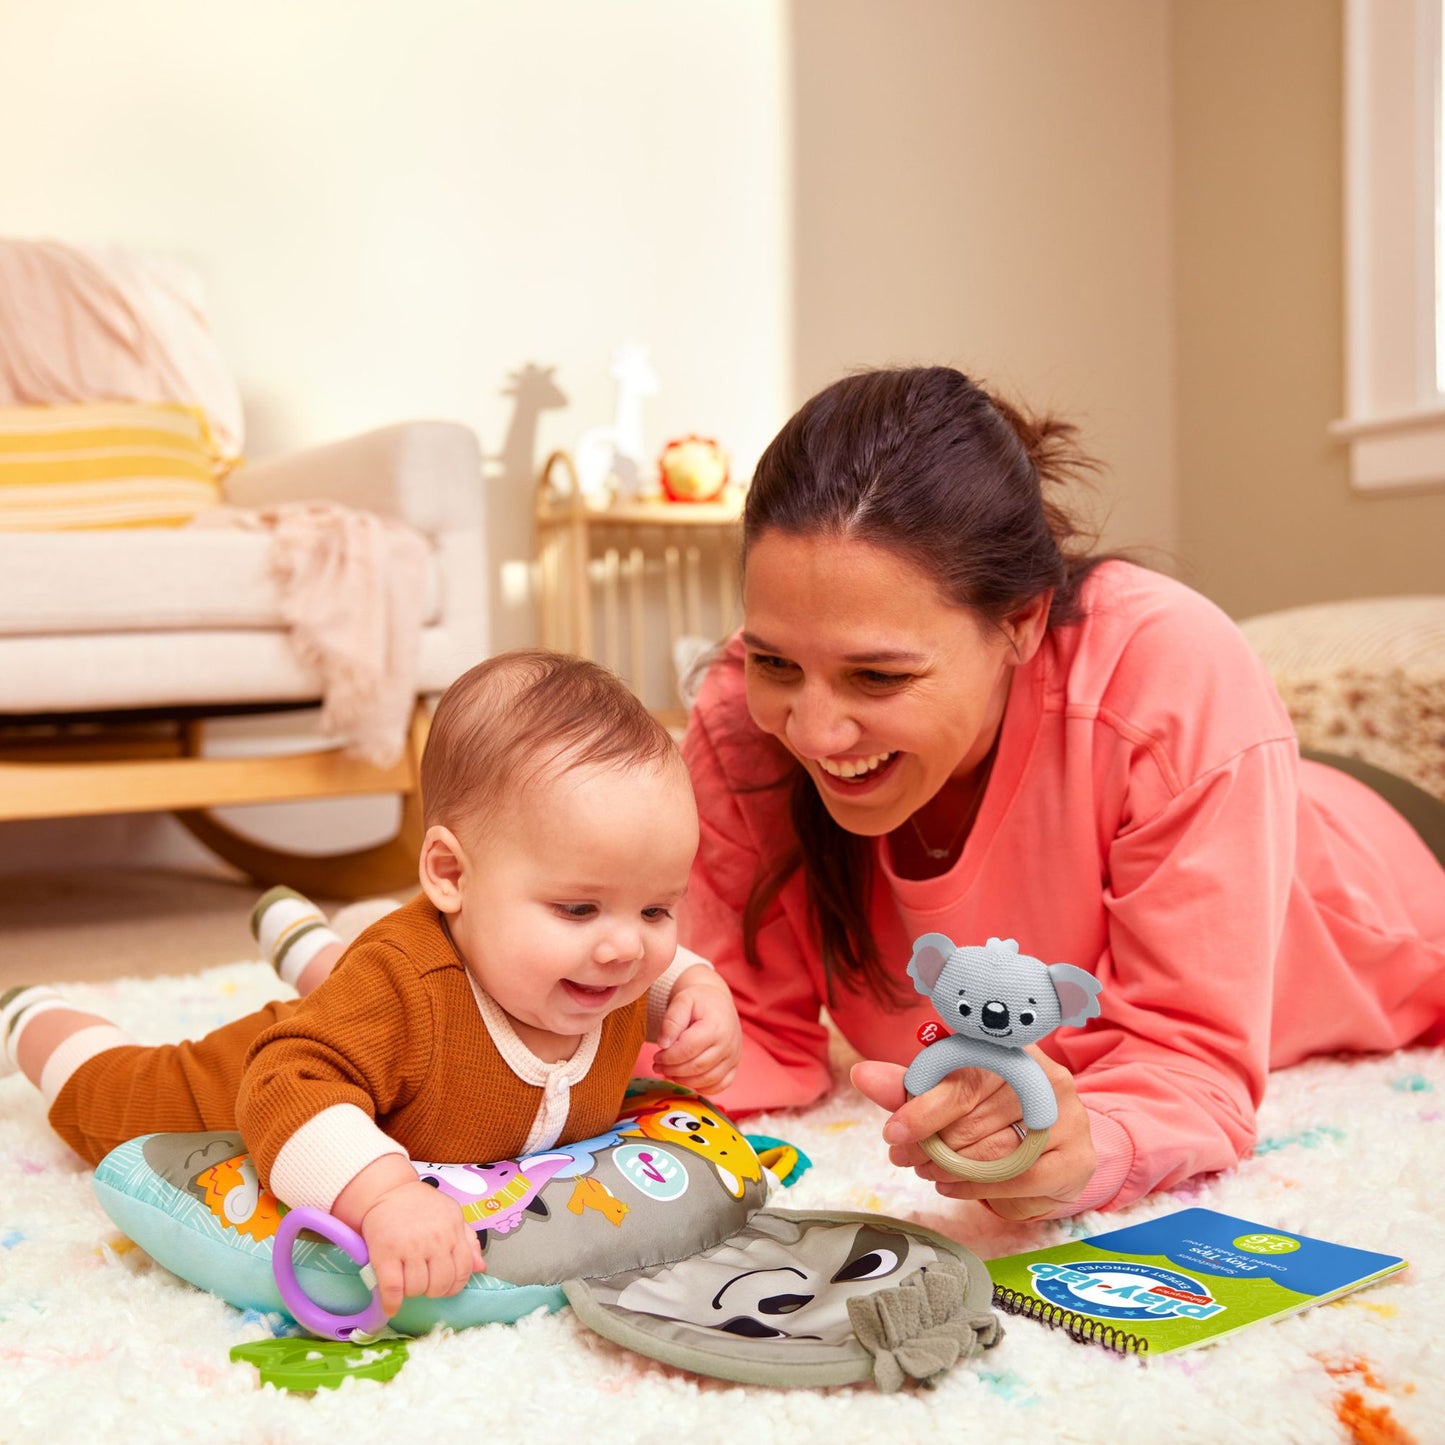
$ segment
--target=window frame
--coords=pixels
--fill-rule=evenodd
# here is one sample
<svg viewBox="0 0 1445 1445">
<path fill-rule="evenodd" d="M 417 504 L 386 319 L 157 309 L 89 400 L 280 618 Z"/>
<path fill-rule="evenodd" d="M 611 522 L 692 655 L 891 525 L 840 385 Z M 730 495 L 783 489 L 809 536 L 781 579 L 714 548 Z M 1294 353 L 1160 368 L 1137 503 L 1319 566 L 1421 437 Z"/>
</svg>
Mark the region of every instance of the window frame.
<svg viewBox="0 0 1445 1445">
<path fill-rule="evenodd" d="M 1442 0 L 1344 0 L 1345 215 L 1345 416 L 1330 425 L 1329 434 L 1349 447 L 1351 485 L 1362 493 L 1445 488 L 1445 397 L 1440 384 L 1440 290 L 1445 284 L 1439 258 L 1442 204 L 1441 145 Z"/>
</svg>

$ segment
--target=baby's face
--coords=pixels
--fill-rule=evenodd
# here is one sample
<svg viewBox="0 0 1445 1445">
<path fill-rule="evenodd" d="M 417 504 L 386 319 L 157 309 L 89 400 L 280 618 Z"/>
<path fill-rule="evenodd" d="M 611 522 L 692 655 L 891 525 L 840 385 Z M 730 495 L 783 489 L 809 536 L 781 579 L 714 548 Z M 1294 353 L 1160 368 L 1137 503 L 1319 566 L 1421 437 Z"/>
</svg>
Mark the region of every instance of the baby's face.
<svg viewBox="0 0 1445 1445">
<path fill-rule="evenodd" d="M 685 891 L 699 836 L 695 801 L 684 770 L 676 765 L 629 770 L 608 766 L 575 769 L 527 788 L 470 848 L 460 911 L 448 920 L 454 940 L 474 978 L 520 1027 L 523 1039 L 536 1046 L 535 1033 L 569 1040 L 593 1030 L 606 1014 L 639 998 L 672 962 L 677 946 L 676 913 Z"/>
</svg>

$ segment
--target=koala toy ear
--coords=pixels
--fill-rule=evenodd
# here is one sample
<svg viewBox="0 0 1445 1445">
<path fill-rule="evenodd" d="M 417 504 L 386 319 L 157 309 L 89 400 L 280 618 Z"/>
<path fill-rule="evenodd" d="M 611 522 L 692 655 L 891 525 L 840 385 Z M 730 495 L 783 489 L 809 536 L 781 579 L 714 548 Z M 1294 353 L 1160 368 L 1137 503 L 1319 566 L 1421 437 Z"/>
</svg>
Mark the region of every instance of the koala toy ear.
<svg viewBox="0 0 1445 1445">
<path fill-rule="evenodd" d="M 916 990 L 925 996 L 931 994 L 946 962 L 955 949 L 955 945 L 951 939 L 939 933 L 930 933 L 921 936 L 915 940 L 907 971 L 914 981 Z"/>
<path fill-rule="evenodd" d="M 1071 964 L 1056 964 L 1048 967 L 1048 973 L 1059 1002 L 1061 1014 L 1060 1026 L 1076 1026 L 1101 1013 L 1097 996 L 1102 987 L 1098 980 L 1085 971 Z"/>
</svg>

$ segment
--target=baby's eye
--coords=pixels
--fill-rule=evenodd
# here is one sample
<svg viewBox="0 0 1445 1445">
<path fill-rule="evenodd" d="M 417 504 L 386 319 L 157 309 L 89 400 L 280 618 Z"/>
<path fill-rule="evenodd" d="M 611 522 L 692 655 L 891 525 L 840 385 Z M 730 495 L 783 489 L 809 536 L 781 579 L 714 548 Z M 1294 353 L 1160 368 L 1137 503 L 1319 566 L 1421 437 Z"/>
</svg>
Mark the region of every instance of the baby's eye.
<svg viewBox="0 0 1445 1445">
<path fill-rule="evenodd" d="M 674 916 L 669 908 L 661 906 L 656 906 L 642 909 L 644 918 L 651 922 L 658 922 L 670 919 Z"/>
<path fill-rule="evenodd" d="M 589 918 L 595 915 L 597 911 L 597 905 L 589 903 L 558 903 L 553 905 L 556 912 L 564 918 L 581 920 Z"/>
</svg>

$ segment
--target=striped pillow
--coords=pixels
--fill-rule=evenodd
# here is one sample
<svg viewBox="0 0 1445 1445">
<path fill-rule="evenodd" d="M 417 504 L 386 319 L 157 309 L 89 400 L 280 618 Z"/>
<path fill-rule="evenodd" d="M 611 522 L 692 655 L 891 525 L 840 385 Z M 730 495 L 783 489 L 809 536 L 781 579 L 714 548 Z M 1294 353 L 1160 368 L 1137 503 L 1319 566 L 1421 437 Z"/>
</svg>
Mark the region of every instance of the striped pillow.
<svg viewBox="0 0 1445 1445">
<path fill-rule="evenodd" d="M 0 531 L 64 530 L 183 525 L 200 511 L 222 501 L 218 479 L 224 468 L 202 410 L 181 404 L 116 402 L 65 406 L 0 407 Z"/>
</svg>

